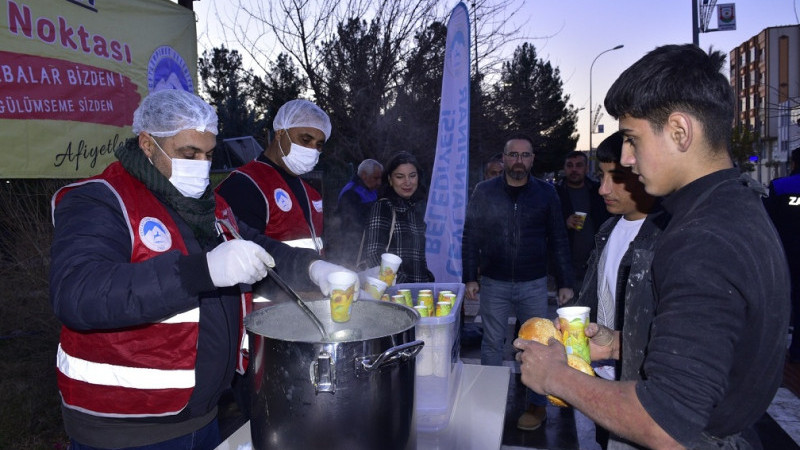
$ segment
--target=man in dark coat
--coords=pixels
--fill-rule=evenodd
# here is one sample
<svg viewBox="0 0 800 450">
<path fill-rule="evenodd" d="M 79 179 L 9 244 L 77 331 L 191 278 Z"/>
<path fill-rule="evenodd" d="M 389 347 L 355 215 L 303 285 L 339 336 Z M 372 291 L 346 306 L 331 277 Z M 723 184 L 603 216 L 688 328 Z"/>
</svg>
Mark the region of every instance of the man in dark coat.
<svg viewBox="0 0 800 450">
<path fill-rule="evenodd" d="M 356 264 L 361 243 L 363 232 L 367 224 L 372 205 L 377 199 L 377 191 L 381 184 L 383 167 L 379 162 L 373 159 L 365 159 L 359 165 L 356 173 L 342 189 L 339 194 L 336 215 L 338 236 L 330 244 L 330 249 L 334 254 L 333 258 L 338 260 L 345 264 L 352 265 Z"/>
<path fill-rule="evenodd" d="M 572 299 L 574 282 L 565 227 L 560 212 L 560 205 L 554 187 L 529 175 L 535 158 L 532 139 L 519 133 L 506 141 L 503 153 L 504 170 L 502 175 L 480 183 L 476 186 L 468 205 L 462 242 L 463 276 L 466 298 L 475 299 L 480 291 L 480 314 L 483 326 L 483 337 L 481 347 L 481 363 L 485 365 L 502 365 L 504 340 L 510 317 L 515 315 L 520 324 L 532 317 L 546 316 L 548 303 L 547 280 L 548 261 L 552 259 L 558 287 L 558 304 L 563 304 Z M 517 428 L 528 431 L 538 429 L 546 419 L 545 397 L 528 392 L 528 407 L 517 422 Z"/>
<path fill-rule="evenodd" d="M 602 223 L 610 216 L 606 209 L 602 198 L 598 193 L 598 184 L 587 176 L 588 163 L 586 153 L 579 151 L 573 151 L 566 156 L 564 166 L 564 178 L 556 187 L 561 203 L 563 216 L 567 229 L 576 281 L 574 288 L 575 292 L 580 292 L 581 283 L 586 272 L 588 258 L 594 247 L 594 236 Z"/>
</svg>

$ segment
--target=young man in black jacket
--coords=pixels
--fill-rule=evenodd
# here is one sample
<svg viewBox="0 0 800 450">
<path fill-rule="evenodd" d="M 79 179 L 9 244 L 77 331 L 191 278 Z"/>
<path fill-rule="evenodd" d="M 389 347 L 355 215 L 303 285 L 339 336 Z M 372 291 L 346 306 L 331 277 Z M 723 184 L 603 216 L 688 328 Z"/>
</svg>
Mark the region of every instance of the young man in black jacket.
<svg viewBox="0 0 800 450">
<path fill-rule="evenodd" d="M 761 448 L 752 426 L 764 413 L 781 383 L 789 314 L 789 274 L 778 237 L 756 191 L 764 188 L 734 168 L 728 149 L 733 119 L 734 94 L 722 69 L 726 57 L 720 52 L 707 53 L 690 44 L 658 47 L 625 71 L 609 90 L 604 104 L 609 113 L 618 119 L 624 138 L 621 163 L 634 169 L 650 195 L 663 197 L 662 206 L 671 217 L 650 255 L 650 270 L 637 274 L 652 283 L 656 306 L 651 320 L 622 333 L 591 323 L 587 328 L 593 360 L 624 357 L 620 350 L 631 339 L 646 343 L 644 359 L 637 380 L 610 381 L 592 377 L 568 367 L 563 346 L 552 340 L 549 346 L 516 339 L 523 383 L 537 392 L 560 397 L 598 424 L 632 443 L 651 448 Z M 608 448 L 631 448 L 620 442 Z"/>
<path fill-rule="evenodd" d="M 622 166 L 620 162 L 623 139 L 621 132 L 616 132 L 601 142 L 596 151 L 598 161 L 600 184 L 598 192 L 602 196 L 608 212 L 615 215 L 601 225 L 595 238 L 595 247 L 590 258 L 582 289 L 575 304 L 591 308 L 590 320 L 611 329 L 620 331 L 624 335 L 626 331 L 637 328 L 641 322 L 649 325 L 656 307 L 649 276 L 641 276 L 649 272 L 650 261 L 647 255 L 651 253 L 658 236 L 667 223 L 668 217 L 659 207 L 657 198 L 649 195 L 631 168 Z M 633 380 L 638 379 L 645 352 L 646 342 L 633 339 L 633 333 L 629 333 L 630 338 L 623 340 L 622 359 L 615 361 L 596 361 L 593 365 L 598 376 L 611 380 Z M 609 439 L 608 431 L 597 426 L 597 440 L 603 448 L 607 447 Z"/>
</svg>

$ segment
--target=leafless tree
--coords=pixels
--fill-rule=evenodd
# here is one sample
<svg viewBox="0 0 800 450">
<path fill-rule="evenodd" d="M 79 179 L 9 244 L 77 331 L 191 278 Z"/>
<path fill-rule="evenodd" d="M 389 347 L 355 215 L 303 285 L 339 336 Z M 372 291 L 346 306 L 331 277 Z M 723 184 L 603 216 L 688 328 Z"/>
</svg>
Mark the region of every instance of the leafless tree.
<svg viewBox="0 0 800 450">
<path fill-rule="evenodd" d="M 308 79 L 310 88 L 315 94 L 320 92 L 325 79 L 322 66 L 321 44 L 333 38 L 339 25 L 353 18 L 369 21 L 376 19 L 384 26 L 384 39 L 391 43 L 393 52 L 397 53 L 400 62 L 409 53 L 415 34 L 434 22 L 446 22 L 450 7 L 437 0 L 270 0 L 265 2 L 245 0 L 236 0 L 235 8 L 225 7 L 225 13 L 217 11 L 225 40 L 250 57 L 261 71 L 266 71 L 270 61 L 282 52 L 291 56 L 301 68 Z M 523 7 L 523 0 L 474 0 L 466 3 L 470 12 L 473 60 L 481 73 L 488 76 L 498 73 L 502 62 L 520 42 L 546 38 L 525 32 L 525 22 L 517 20 L 512 27 L 510 20 Z"/>
</svg>

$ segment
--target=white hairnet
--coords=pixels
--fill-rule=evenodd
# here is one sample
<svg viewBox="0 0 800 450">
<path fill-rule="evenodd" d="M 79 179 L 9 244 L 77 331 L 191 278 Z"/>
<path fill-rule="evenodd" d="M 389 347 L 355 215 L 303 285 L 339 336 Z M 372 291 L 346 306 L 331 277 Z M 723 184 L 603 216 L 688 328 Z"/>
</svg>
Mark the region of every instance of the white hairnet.
<svg viewBox="0 0 800 450">
<path fill-rule="evenodd" d="M 143 131 L 157 137 L 171 137 L 184 130 L 191 129 L 200 132 L 208 131 L 216 135 L 218 131 L 218 118 L 214 109 L 206 102 L 195 94 L 183 90 L 169 89 L 162 89 L 145 97 L 134 113 L 132 126 L 134 134 L 138 134 Z"/>
<path fill-rule="evenodd" d="M 327 114 L 315 104 L 307 100 L 300 99 L 296 99 L 287 102 L 281 106 L 277 113 L 273 122 L 273 127 L 274 131 L 300 127 L 309 127 L 318 129 L 324 133 L 326 141 L 330 137 L 331 129 L 331 123 Z"/>
</svg>

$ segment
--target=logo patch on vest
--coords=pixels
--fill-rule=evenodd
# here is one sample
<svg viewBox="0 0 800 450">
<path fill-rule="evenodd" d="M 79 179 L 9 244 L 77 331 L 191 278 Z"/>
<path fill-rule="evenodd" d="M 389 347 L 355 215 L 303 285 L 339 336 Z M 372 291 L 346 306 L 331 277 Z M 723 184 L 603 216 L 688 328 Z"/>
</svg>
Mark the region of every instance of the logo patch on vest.
<svg viewBox="0 0 800 450">
<path fill-rule="evenodd" d="M 159 219 L 151 217 L 146 217 L 141 220 L 138 230 L 139 237 L 146 247 L 157 252 L 163 252 L 169 250 L 172 245 L 171 235 L 166 227 Z"/>
<path fill-rule="evenodd" d="M 322 212 L 322 200 L 316 200 L 311 202 L 314 208 L 317 212 Z"/>
<path fill-rule="evenodd" d="M 281 188 L 277 188 L 274 192 L 274 198 L 275 202 L 279 209 L 285 212 L 289 212 L 292 208 L 292 202 L 291 198 L 287 192 Z"/>
</svg>

